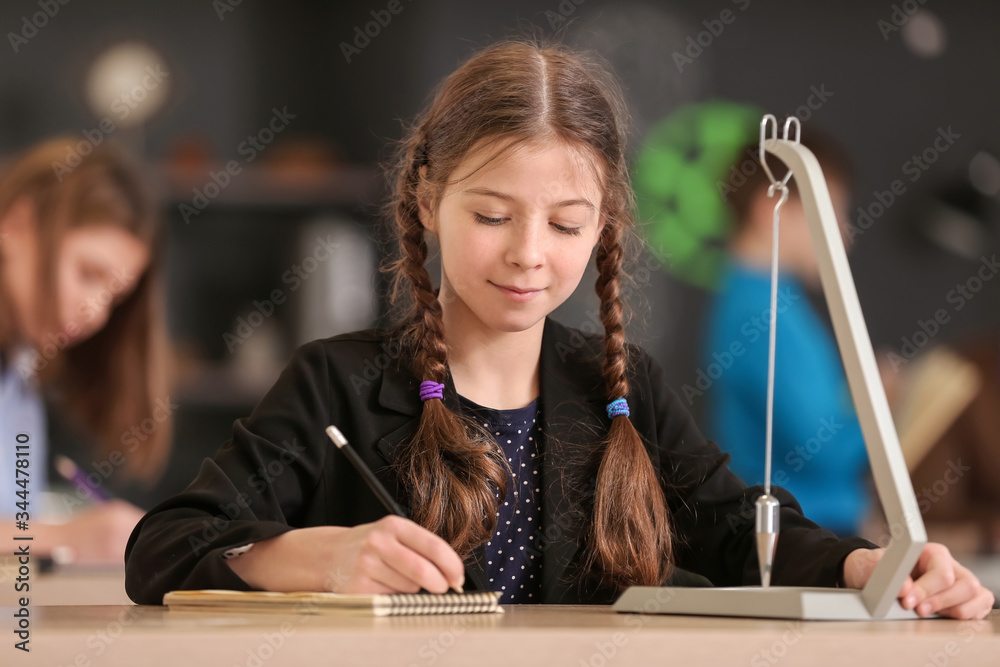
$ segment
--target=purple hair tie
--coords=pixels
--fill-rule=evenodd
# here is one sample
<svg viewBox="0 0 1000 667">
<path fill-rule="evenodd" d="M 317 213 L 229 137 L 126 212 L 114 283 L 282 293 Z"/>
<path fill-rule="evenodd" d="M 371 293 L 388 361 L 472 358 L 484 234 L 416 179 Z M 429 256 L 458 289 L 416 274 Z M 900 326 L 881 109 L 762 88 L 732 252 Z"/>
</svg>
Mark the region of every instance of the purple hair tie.
<svg viewBox="0 0 1000 667">
<path fill-rule="evenodd" d="M 433 398 L 443 399 L 444 384 L 432 381 L 422 381 L 420 385 L 420 390 L 419 394 L 422 401 L 426 401 Z"/>
<path fill-rule="evenodd" d="M 620 398 L 610 402 L 607 406 L 607 411 L 608 417 L 612 419 L 620 415 L 628 417 L 630 413 L 626 398 Z"/>
</svg>

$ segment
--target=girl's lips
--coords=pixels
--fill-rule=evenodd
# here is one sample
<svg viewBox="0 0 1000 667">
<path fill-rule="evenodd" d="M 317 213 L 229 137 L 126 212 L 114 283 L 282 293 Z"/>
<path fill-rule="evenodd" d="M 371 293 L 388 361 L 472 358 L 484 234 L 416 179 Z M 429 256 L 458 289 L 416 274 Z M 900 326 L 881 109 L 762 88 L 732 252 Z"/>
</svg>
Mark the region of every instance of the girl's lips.
<svg viewBox="0 0 1000 667">
<path fill-rule="evenodd" d="M 499 285 L 494 283 L 490 283 L 499 289 L 505 296 L 516 302 L 526 302 L 530 301 L 543 291 L 542 289 L 529 289 L 527 290 Z"/>
</svg>

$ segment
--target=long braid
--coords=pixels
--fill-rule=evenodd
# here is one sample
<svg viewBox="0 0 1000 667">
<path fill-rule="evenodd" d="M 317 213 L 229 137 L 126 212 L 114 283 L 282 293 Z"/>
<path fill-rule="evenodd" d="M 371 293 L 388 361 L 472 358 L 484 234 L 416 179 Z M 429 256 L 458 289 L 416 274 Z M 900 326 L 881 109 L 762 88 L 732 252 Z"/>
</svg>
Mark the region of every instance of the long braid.
<svg viewBox="0 0 1000 667">
<path fill-rule="evenodd" d="M 397 471 L 411 495 L 411 519 L 445 539 L 464 558 L 489 538 L 495 527 L 497 506 L 506 493 L 507 479 L 506 461 L 498 452 L 495 440 L 470 420 L 452 413 L 439 398 L 424 401 L 418 431 L 397 456 Z M 394 208 L 399 232 L 401 256 L 389 269 L 396 272 L 392 295 L 397 296 L 403 281 L 409 282 L 412 304 L 409 315 L 403 321 L 402 343 L 413 353 L 413 370 L 421 380 L 444 382 L 447 372 L 447 349 L 443 329 L 442 310 L 425 265 L 427 250 L 423 226 L 418 217 L 416 199 L 420 178 L 419 161 L 413 158 L 411 149 L 411 168 L 400 175 L 399 190 L 402 195 Z"/>
<path fill-rule="evenodd" d="M 671 540 L 665 496 L 642 440 L 627 414 L 619 414 L 612 419 L 597 475 L 596 492 L 589 544 L 589 563 L 593 570 L 620 587 L 632 585 L 660 585 L 669 573 L 671 565 Z M 628 359 L 623 323 L 623 310 L 620 298 L 620 277 L 623 258 L 622 224 L 606 224 L 595 258 L 599 273 L 595 288 L 600 299 L 600 316 L 605 329 L 605 357 L 602 371 L 609 400 L 626 398 L 629 392 L 627 376 Z"/>
<path fill-rule="evenodd" d="M 417 199 L 420 176 L 419 161 L 413 157 L 412 167 L 401 175 L 401 190 L 409 195 L 400 198 L 396 207 L 396 220 L 401 229 L 400 240 L 402 255 L 394 268 L 395 274 L 394 299 L 403 279 L 410 284 L 411 310 L 406 320 L 406 341 L 415 352 L 415 366 L 422 371 L 422 379 L 444 382 L 446 371 L 447 348 L 444 341 L 441 305 L 434 292 L 430 276 L 425 266 L 428 252 L 423 227 L 417 214 Z"/>
</svg>

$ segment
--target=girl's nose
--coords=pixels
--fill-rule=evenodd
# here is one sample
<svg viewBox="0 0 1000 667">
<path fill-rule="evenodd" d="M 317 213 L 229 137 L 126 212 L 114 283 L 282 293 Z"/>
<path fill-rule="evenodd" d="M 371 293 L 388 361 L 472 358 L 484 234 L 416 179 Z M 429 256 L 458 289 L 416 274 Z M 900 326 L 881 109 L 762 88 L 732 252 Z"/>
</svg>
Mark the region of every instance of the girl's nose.
<svg viewBox="0 0 1000 667">
<path fill-rule="evenodd" d="M 531 269 L 540 267 L 543 263 L 544 251 L 541 227 L 546 223 L 534 221 L 526 221 L 522 224 L 510 225 L 511 235 L 508 246 L 507 261 L 523 269 Z"/>
</svg>

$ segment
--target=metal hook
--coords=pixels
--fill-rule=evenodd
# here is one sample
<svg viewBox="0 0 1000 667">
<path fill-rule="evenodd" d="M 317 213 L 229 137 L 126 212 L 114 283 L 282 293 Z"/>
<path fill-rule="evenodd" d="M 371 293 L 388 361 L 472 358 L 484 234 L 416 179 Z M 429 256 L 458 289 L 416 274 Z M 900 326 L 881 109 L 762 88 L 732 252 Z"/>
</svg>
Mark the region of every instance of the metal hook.
<svg viewBox="0 0 1000 667">
<path fill-rule="evenodd" d="M 765 149 L 764 146 L 766 138 L 766 129 L 769 121 L 773 122 L 773 126 L 772 139 L 777 139 L 777 124 L 776 117 L 772 114 L 767 114 L 763 116 L 760 124 L 759 145 L 759 160 L 773 187 L 777 182 L 773 174 L 767 165 Z M 774 196 L 769 191 L 769 196 Z"/>
<path fill-rule="evenodd" d="M 783 129 L 783 139 L 787 141 L 789 138 L 789 128 L 793 121 L 796 128 L 794 142 L 796 143 L 800 143 L 801 131 L 801 124 L 798 118 L 794 116 L 790 116 L 786 118 Z"/>
<path fill-rule="evenodd" d="M 783 128 L 783 140 L 789 141 L 789 130 L 794 121 L 795 133 L 794 143 L 800 143 L 801 131 L 801 124 L 797 117 L 793 116 L 788 116 L 785 121 Z M 790 168 L 781 182 L 781 188 L 786 189 L 787 184 L 792 175 Z M 778 205 L 780 208 L 782 202 Z"/>
<path fill-rule="evenodd" d="M 776 192 L 780 193 L 779 201 L 775 204 L 774 213 L 775 219 L 779 215 L 781 209 L 787 200 L 789 195 L 789 190 L 786 186 L 787 177 L 786 180 L 779 183 L 776 181 L 769 186 L 767 191 L 768 197 L 773 197 Z"/>
<path fill-rule="evenodd" d="M 762 119 L 760 126 L 759 158 L 765 172 L 771 182 L 768 191 L 768 196 L 772 197 L 776 191 L 784 191 L 793 173 L 789 170 L 780 182 L 774 176 L 767 164 L 764 146 L 766 135 L 766 129 L 769 121 L 773 121 L 772 139 L 777 140 L 777 125 L 776 116 L 767 113 Z M 788 116 L 784 124 L 782 139 L 788 141 L 790 128 L 794 122 L 795 128 L 794 143 L 800 143 L 801 131 L 801 122 L 794 116 Z M 780 208 L 782 202 L 777 206 Z"/>
</svg>

